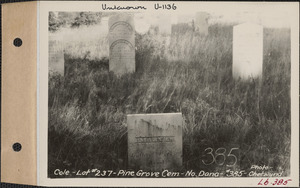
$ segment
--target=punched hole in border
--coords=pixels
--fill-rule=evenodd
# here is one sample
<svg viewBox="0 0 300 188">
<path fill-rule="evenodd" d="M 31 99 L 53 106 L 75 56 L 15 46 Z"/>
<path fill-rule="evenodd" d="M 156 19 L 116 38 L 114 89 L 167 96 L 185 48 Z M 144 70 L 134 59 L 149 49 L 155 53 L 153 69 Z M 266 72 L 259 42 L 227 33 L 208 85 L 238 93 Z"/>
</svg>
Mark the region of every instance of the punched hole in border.
<svg viewBox="0 0 300 188">
<path fill-rule="evenodd" d="M 22 147 L 23 146 L 19 143 L 14 143 L 13 145 L 13 149 L 16 153 L 17 152 L 21 151 Z"/>
<path fill-rule="evenodd" d="M 19 47 L 22 45 L 22 40 L 19 38 L 15 38 L 13 42 L 14 46 Z"/>
</svg>

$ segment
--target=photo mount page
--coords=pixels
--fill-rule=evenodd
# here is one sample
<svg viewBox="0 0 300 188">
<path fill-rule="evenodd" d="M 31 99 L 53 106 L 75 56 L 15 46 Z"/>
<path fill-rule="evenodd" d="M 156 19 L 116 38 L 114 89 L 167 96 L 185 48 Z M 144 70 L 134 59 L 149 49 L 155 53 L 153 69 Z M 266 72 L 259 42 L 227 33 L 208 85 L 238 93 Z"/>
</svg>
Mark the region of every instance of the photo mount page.
<svg viewBox="0 0 300 188">
<path fill-rule="evenodd" d="M 299 182 L 299 11 L 299 3 L 272 2 L 268 3 L 252 2 L 247 3 L 229 2 L 120 2 L 40 1 L 38 5 L 39 44 L 38 127 L 38 186 L 128 186 L 179 187 L 222 186 L 228 187 L 298 186 Z"/>
</svg>

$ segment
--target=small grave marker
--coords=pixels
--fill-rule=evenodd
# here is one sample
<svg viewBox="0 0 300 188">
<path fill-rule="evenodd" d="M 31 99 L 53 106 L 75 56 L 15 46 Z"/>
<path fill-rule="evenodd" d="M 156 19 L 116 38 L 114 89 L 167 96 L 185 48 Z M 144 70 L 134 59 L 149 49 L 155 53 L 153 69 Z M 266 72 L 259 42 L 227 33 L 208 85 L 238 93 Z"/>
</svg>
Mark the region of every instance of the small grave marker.
<svg viewBox="0 0 300 188">
<path fill-rule="evenodd" d="M 163 113 L 161 114 L 133 114 L 127 115 L 128 135 L 128 164 L 130 168 L 134 168 L 138 169 L 145 170 L 157 171 L 165 169 L 171 170 L 180 168 L 182 165 L 182 131 L 183 119 L 181 113 Z"/>
<path fill-rule="evenodd" d="M 249 23 L 245 23 L 233 27 L 233 66 L 232 71 L 234 79 L 239 79 L 246 80 L 250 78 L 259 78 L 262 76 L 263 64 L 263 28 L 261 25 Z"/>
<path fill-rule="evenodd" d="M 208 35 L 208 22 L 209 14 L 205 12 L 197 12 L 195 18 L 195 23 L 194 21 L 195 27 L 196 32 L 197 32 L 202 35 Z"/>
<path fill-rule="evenodd" d="M 58 39 L 57 39 L 53 36 L 50 35 L 49 38 L 49 59 L 48 57 L 49 65 L 49 71 L 53 73 L 58 73 L 63 76 L 64 76 L 64 51 L 62 42 Z"/>
<path fill-rule="evenodd" d="M 116 75 L 120 76 L 126 73 L 135 72 L 135 32 L 133 15 L 122 13 L 124 14 L 119 14 L 111 16 L 108 21 L 109 29 L 109 70 L 114 72 Z"/>
</svg>

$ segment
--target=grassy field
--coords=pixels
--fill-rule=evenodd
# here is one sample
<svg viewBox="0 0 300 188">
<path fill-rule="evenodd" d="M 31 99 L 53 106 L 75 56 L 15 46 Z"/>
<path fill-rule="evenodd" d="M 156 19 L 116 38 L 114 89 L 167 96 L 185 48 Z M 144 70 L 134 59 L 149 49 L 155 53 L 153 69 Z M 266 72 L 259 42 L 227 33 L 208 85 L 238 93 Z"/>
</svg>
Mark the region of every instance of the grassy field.
<svg viewBox="0 0 300 188">
<path fill-rule="evenodd" d="M 78 46 L 74 44 L 68 48 L 65 58 L 65 63 L 68 68 L 65 77 L 58 75 L 49 75 L 49 151 L 49 176 L 54 178 L 53 171 L 57 168 L 75 170 L 85 170 L 89 168 L 110 169 L 127 169 L 127 139 L 126 114 L 139 113 L 157 113 L 182 112 L 185 121 L 183 129 L 183 170 L 200 169 L 212 171 L 221 171 L 226 170 L 226 165 L 213 164 L 205 166 L 201 160 L 208 161 L 208 156 L 204 151 L 209 147 L 215 150 L 221 147 L 228 151 L 232 148 L 239 148 L 236 154 L 238 163 L 232 168 L 236 169 L 247 170 L 253 165 L 267 165 L 273 167 L 274 172 L 284 171 L 284 175 L 289 174 L 290 166 L 290 146 L 291 140 L 290 103 L 290 29 L 264 29 L 264 60 L 263 77 L 261 86 L 257 79 L 248 82 L 236 81 L 232 79 L 232 25 L 224 25 L 216 24 L 209 27 L 209 36 L 205 37 L 200 36 L 193 32 L 189 26 L 182 24 L 173 26 L 173 34 L 171 38 L 149 34 L 141 35 L 136 34 L 136 72 L 118 77 L 108 71 L 109 61 L 107 56 L 95 44 L 78 58 Z M 105 44 L 107 40 L 104 36 L 102 41 L 97 42 Z M 98 50 L 102 57 L 95 55 Z M 89 54 L 93 54 L 94 58 L 90 58 Z M 222 161 L 220 156 L 216 161 Z"/>
</svg>

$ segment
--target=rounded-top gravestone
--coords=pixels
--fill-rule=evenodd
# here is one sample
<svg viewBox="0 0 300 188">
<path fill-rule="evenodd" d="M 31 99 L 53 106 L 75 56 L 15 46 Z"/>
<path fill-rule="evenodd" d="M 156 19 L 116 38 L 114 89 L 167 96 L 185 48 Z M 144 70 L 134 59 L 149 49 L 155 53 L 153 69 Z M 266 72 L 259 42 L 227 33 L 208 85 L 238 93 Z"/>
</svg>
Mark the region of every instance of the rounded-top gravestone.
<svg viewBox="0 0 300 188">
<path fill-rule="evenodd" d="M 120 13 L 122 14 L 117 14 L 110 17 L 108 21 L 109 29 L 109 70 L 113 72 L 117 75 L 120 76 L 127 73 L 135 72 L 135 31 L 133 15 L 125 13 Z"/>
</svg>

